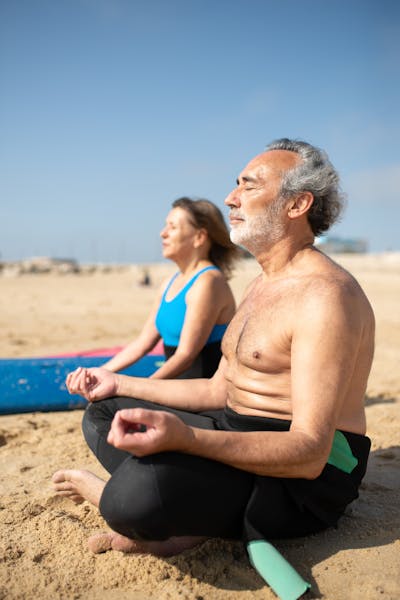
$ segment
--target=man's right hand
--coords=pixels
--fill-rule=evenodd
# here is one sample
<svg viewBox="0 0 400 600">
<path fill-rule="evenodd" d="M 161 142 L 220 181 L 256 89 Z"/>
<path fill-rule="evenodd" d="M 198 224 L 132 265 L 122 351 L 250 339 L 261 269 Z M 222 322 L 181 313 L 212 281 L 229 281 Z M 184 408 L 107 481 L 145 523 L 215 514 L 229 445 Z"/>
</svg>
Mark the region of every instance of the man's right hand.
<svg viewBox="0 0 400 600">
<path fill-rule="evenodd" d="M 141 457 L 161 452 L 174 451 L 184 452 L 189 448 L 193 438 L 193 429 L 188 426 L 176 415 L 160 410 L 151 410 L 140 408 L 133 408 L 129 409 L 122 409 L 116 412 L 107 438 L 108 443 L 119 449 L 129 452 L 136 456 Z"/>
<path fill-rule="evenodd" d="M 93 402 L 117 395 L 118 383 L 118 375 L 103 368 L 84 368 L 80 367 L 67 375 L 66 383 L 69 393 L 80 395 L 87 399 L 88 401 Z"/>
</svg>

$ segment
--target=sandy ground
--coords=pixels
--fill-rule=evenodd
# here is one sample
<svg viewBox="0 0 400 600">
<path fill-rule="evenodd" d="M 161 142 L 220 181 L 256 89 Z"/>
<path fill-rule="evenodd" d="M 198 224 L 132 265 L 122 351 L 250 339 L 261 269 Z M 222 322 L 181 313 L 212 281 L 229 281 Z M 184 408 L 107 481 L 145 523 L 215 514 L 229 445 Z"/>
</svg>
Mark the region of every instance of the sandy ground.
<svg viewBox="0 0 400 600">
<path fill-rule="evenodd" d="M 143 555 L 129 556 L 116 552 L 94 555 L 85 548 L 88 535 L 107 528 L 96 510 L 86 503 L 79 506 L 53 496 L 49 481 L 52 473 L 59 467 L 87 467 L 100 475 L 104 474 L 86 448 L 80 430 L 82 411 L 37 413 L 0 416 L 0 600 L 33 599 L 138 600 L 157 599 L 218 600 L 271 599 L 276 597 L 250 565 L 240 543 L 212 540 L 196 549 L 166 560 Z M 400 340 L 400 255 L 376 256 L 339 256 L 335 257 L 357 277 L 370 299 L 377 316 L 377 335 L 376 354 L 366 400 L 369 434 L 373 442 L 372 454 L 359 499 L 352 504 L 336 529 L 312 537 L 276 543 L 278 548 L 313 586 L 311 597 L 333 600 L 370 599 L 400 599 L 399 491 L 400 487 L 399 409 L 400 399 L 399 344 Z M 143 288 L 137 285 L 139 269 L 132 267 L 120 272 L 99 275 L 28 275 L 12 278 L 0 277 L 0 357 L 36 356 L 125 343 L 136 334 L 152 300 L 155 285 L 173 269 L 167 265 L 151 265 L 152 288 Z M 257 270 L 253 261 L 245 261 L 236 272 L 232 285 L 237 299 Z"/>
</svg>

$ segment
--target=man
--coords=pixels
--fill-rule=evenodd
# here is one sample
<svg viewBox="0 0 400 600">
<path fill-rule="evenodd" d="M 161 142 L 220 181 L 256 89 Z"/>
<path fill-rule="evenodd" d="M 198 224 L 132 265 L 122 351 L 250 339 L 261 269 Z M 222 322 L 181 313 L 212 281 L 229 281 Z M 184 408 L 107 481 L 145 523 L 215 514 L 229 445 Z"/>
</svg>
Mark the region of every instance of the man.
<svg viewBox="0 0 400 600">
<path fill-rule="evenodd" d="M 111 549 L 169 555 L 195 545 L 209 536 L 251 540 L 302 536 L 334 525 L 354 498 L 366 468 L 370 442 L 365 433 L 364 397 L 373 355 L 374 319 L 370 304 L 355 279 L 313 246 L 314 237 L 327 230 L 340 214 L 341 206 L 337 175 L 324 152 L 306 143 L 284 139 L 272 143 L 245 167 L 225 202 L 230 209 L 231 240 L 252 252 L 263 270 L 250 286 L 222 341 L 223 358 L 213 379 L 161 381 L 116 375 L 103 369 L 79 369 L 67 377 L 69 392 L 81 394 L 90 401 L 82 424 L 88 444 L 111 475 L 107 483 L 86 471 L 60 470 L 52 478 L 57 492 L 78 502 L 87 499 L 97 506 L 113 531 L 90 538 L 89 545 L 95 552 Z"/>
</svg>

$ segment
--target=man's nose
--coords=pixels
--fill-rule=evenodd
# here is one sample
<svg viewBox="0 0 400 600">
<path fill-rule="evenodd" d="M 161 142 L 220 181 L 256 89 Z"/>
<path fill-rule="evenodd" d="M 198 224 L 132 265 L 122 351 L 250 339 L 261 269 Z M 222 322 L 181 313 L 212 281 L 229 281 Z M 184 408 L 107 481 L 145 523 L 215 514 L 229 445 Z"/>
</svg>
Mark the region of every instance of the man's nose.
<svg viewBox="0 0 400 600">
<path fill-rule="evenodd" d="M 230 206 L 236 206 L 236 207 L 240 206 L 240 198 L 239 200 L 237 189 L 234 189 L 229 193 L 224 202 L 225 205 Z"/>
</svg>

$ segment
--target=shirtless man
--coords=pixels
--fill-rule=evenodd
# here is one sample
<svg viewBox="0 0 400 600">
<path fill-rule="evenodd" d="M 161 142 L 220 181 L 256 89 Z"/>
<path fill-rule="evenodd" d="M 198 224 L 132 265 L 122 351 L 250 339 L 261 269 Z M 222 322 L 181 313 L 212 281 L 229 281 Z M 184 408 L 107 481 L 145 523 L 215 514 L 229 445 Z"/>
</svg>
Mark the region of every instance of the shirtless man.
<svg viewBox="0 0 400 600">
<path fill-rule="evenodd" d="M 111 476 L 107 483 L 86 471 L 60 470 L 52 477 L 56 492 L 77 502 L 87 499 L 98 507 L 113 532 L 92 537 L 88 545 L 95 551 L 113 549 L 169 555 L 193 546 L 208 536 L 250 540 L 303 536 L 334 525 L 355 497 L 366 468 L 370 442 L 366 435 L 364 397 L 373 355 L 374 335 L 374 316 L 366 296 L 352 276 L 313 246 L 314 237 L 329 229 L 342 209 L 337 174 L 324 152 L 304 142 L 281 139 L 273 143 L 245 167 L 225 202 L 230 209 L 231 239 L 251 251 L 263 269 L 247 291 L 222 341 L 223 358 L 212 380 L 162 380 L 133 378 L 98 369 L 79 369 L 67 376 L 68 391 L 85 396 L 89 402 L 82 427 L 88 444 Z"/>
</svg>

